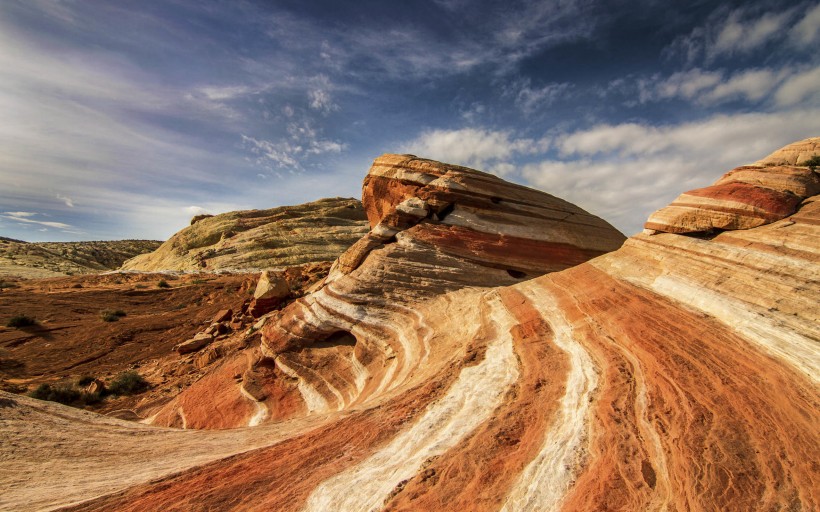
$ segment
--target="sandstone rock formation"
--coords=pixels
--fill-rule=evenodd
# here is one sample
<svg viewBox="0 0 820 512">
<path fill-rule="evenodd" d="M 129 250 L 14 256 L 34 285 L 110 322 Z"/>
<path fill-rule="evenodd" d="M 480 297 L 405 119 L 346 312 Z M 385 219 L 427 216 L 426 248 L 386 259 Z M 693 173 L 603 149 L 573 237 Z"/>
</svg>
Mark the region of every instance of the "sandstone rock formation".
<svg viewBox="0 0 820 512">
<path fill-rule="evenodd" d="M 202 217 L 170 238 L 155 251 L 126 261 L 121 268 L 125 270 L 154 271 L 171 270 L 206 271 L 223 270 L 249 270 L 300 265 L 307 263 L 333 260 L 368 231 L 364 212 L 359 201 L 354 199 L 334 198 L 293 206 L 287 206 L 264 210 L 237 211 L 213 216 Z"/>
<path fill-rule="evenodd" d="M 0 237 L 0 277 L 42 278 L 103 272 L 118 269 L 123 262 L 138 255 L 150 252 L 158 248 L 162 242 L 147 240 L 93 241 L 83 242 L 28 242 Z"/>
<path fill-rule="evenodd" d="M 380 368 L 397 364 L 398 347 L 356 342 L 362 337 L 355 331 L 363 315 L 384 317 L 383 329 L 390 330 L 387 315 L 441 294 L 467 287 L 489 287 L 515 283 L 544 273 L 564 269 L 619 247 L 625 238 L 608 223 L 558 198 L 470 169 L 404 155 L 385 155 L 376 160 L 363 184 L 363 202 L 373 229 L 339 258 L 321 289 L 291 304 L 264 326 L 261 353 L 235 359 L 246 380 L 256 383 L 258 400 L 266 409 L 265 420 L 278 420 L 308 411 L 342 408 L 358 398 L 372 366 Z M 242 426 L 258 420 L 247 402 L 247 387 L 229 387 L 238 366 L 227 364 L 217 374 L 202 380 L 167 406 L 154 418 L 156 423 L 174 426 L 184 423 L 198 428 Z M 332 399 L 313 393 L 314 400 L 299 400 L 300 391 L 316 385 L 315 364 L 333 368 L 331 378 Z M 209 400 L 215 386 L 221 387 L 219 406 Z M 215 421 L 215 407 L 223 411 Z M 226 410 L 239 414 L 232 419 Z"/>
<path fill-rule="evenodd" d="M 374 164 L 373 175 L 385 164 L 394 178 L 373 181 L 374 201 L 365 200 L 380 245 L 365 244 L 344 268 L 340 259 L 322 288 L 267 319 L 262 350 L 229 360 L 184 393 L 172 408 L 189 426 L 222 427 L 244 422 L 256 428 L 189 433 L 133 427 L 152 445 L 144 460 L 122 458 L 111 448 L 109 467 L 92 447 L 82 451 L 70 443 L 54 447 L 53 437 L 80 422 L 27 401 L 2 397 L 14 420 L 0 427 L 12 442 L 0 448 L 16 471 L 5 477 L 4 505 L 17 508 L 33 497 L 50 506 L 76 504 L 69 510 L 221 509 L 316 510 L 817 510 L 820 506 L 817 463 L 820 453 L 820 196 L 809 197 L 785 218 L 752 228 L 719 232 L 713 238 L 666 233 L 636 235 L 617 250 L 572 267 L 524 280 L 506 272 L 512 262 L 492 254 L 484 260 L 471 232 L 462 245 L 423 235 L 437 228 L 463 234 L 445 222 L 463 206 L 440 209 L 435 191 L 419 186 L 414 166 L 448 167 L 387 157 Z M 125 424 L 83 418 L 83 440 L 96 433 L 131 454 L 133 443 Z M 538 221 L 550 222 L 536 201 L 504 205 L 513 192 L 497 181 L 499 217 L 509 224 L 515 210 L 532 212 Z M 84 478 L 73 478 L 64 467 L 40 465 L 30 453 L 47 451 L 74 461 Z M 463 228 L 479 231 L 493 210 L 479 204 Z M 532 272 L 545 258 L 519 252 L 515 270 Z M 25 438 L 22 417 L 44 424 L 41 437 Z M 574 210 L 563 217 L 588 219 L 578 225 L 605 229 L 595 218 Z M 120 469 L 102 486 L 98 480 L 111 466 Z M 246 431 L 256 434 L 257 446 L 247 445 Z M 158 416 L 167 421 L 175 414 L 167 406 Z M 480 183 L 489 178 L 455 169 Z M 167 455 L 154 447 L 172 446 Z"/>
<path fill-rule="evenodd" d="M 748 229 L 780 220 L 792 214 L 803 200 L 820 193 L 820 174 L 806 167 L 796 166 L 820 149 L 820 137 L 791 145 L 776 152 L 752 166 L 739 167 L 726 174 L 712 186 L 686 192 L 674 200 L 672 204 L 652 214 L 645 225 L 647 229 L 672 233 L 711 233 L 717 230 Z"/>
</svg>

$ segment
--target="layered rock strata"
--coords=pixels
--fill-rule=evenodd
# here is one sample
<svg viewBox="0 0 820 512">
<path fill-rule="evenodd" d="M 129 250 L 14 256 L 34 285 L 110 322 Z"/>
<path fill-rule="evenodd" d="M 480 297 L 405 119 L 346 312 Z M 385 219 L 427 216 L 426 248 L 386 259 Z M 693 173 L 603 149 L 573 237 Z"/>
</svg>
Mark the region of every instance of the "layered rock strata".
<svg viewBox="0 0 820 512">
<path fill-rule="evenodd" d="M 443 293 L 470 287 L 489 287 L 511 284 L 546 273 L 564 269 L 620 247 L 625 237 L 606 222 L 558 198 L 470 169 L 405 155 L 384 155 L 375 161 L 363 184 L 363 202 L 372 230 L 338 258 L 320 290 L 294 302 L 267 321 L 262 329 L 263 341 L 259 352 L 239 359 L 185 392 L 154 419 L 158 423 L 179 426 L 184 415 L 187 425 L 203 428 L 247 425 L 255 416 L 256 405 L 248 407 L 248 395 L 264 405 L 266 422 L 309 412 L 336 411 L 401 383 L 426 356 L 428 346 L 397 337 L 397 321 L 426 333 L 430 331 L 412 310 L 419 304 Z M 232 384 L 237 373 L 242 373 L 240 386 L 232 386 L 233 406 L 227 396 L 217 405 L 221 410 L 242 411 L 231 424 L 225 414 L 214 415 L 215 404 L 208 399 L 220 382 Z M 381 383 L 372 375 L 388 375 Z"/>
<path fill-rule="evenodd" d="M 726 174 L 712 186 L 686 192 L 674 200 L 672 204 L 652 214 L 645 225 L 645 229 L 673 233 L 711 233 L 721 230 L 748 229 L 780 220 L 794 213 L 801 202 L 807 198 L 820 193 L 820 175 L 812 169 L 799 166 L 820 148 L 820 138 L 813 138 L 791 145 L 750 166 L 739 167 Z"/>
<path fill-rule="evenodd" d="M 201 216 L 194 222 L 174 235 L 153 252 L 130 259 L 121 266 L 125 270 L 152 271 L 178 270 L 189 271 L 208 270 L 250 270 L 301 265 L 315 262 L 332 261 L 368 231 L 366 218 L 360 202 L 354 199 L 332 198 L 294 206 L 286 206 L 265 210 L 236 211 L 212 216 Z"/>
<path fill-rule="evenodd" d="M 143 465 L 135 458 L 115 460 L 118 470 L 106 491 L 92 485 L 84 495 L 74 487 L 68 504 L 88 499 L 69 510 L 223 509 L 228 510 L 580 510 L 815 510 L 820 508 L 817 462 L 820 456 L 820 199 L 816 194 L 800 203 L 793 214 L 765 225 L 703 237 L 666 233 L 636 235 L 615 251 L 565 270 L 495 288 L 467 286 L 457 289 L 422 281 L 405 303 L 374 283 L 402 284 L 402 272 L 389 273 L 389 264 L 404 263 L 411 279 L 418 279 L 413 251 L 391 252 L 403 239 L 372 250 L 348 274 L 337 267 L 322 290 L 292 305 L 292 312 L 265 328 L 268 382 L 257 366 L 258 393 L 273 393 L 283 362 L 295 391 L 277 403 L 303 417 L 250 429 L 191 433 L 208 438 L 174 446 L 174 468 Z M 16 506 L 31 486 L 52 497 L 67 475 L 20 457 L 10 460 L 20 483 L 2 498 Z M 232 456 L 218 450 L 203 453 L 202 446 L 230 446 L 238 432 L 248 431 L 265 440 L 264 446 L 237 448 Z M 74 450 L 71 445 L 57 447 L 36 438 L 26 441 L 54 455 Z M 81 483 L 106 468 L 94 464 L 83 467 Z M 152 438 L 152 443 L 181 438 L 178 430 Z M 316 332 L 341 327 L 324 342 L 315 341 Z M 444 267 L 437 280 L 471 267 Z M 103 428 L 84 422 L 84 437 Z M 79 466 L 95 452 L 91 450 L 74 459 Z M 108 428 L 111 441 L 128 435 Z M 249 398 L 248 415 L 261 402 Z M 220 416 L 241 413 L 219 408 Z"/>
</svg>

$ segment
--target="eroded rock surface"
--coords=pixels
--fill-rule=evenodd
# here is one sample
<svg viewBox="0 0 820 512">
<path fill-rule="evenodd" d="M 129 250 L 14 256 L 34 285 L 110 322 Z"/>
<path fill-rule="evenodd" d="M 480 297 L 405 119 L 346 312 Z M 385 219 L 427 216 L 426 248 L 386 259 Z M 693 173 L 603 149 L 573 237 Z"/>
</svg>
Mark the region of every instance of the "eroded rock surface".
<svg viewBox="0 0 820 512">
<path fill-rule="evenodd" d="M 748 229 L 780 220 L 794 213 L 802 200 L 820 193 L 820 174 L 807 167 L 796 167 L 811 156 L 820 146 L 820 138 L 813 138 L 790 145 L 751 166 L 739 167 L 726 174 L 712 186 L 686 192 L 674 200 L 672 204 L 652 214 L 645 225 L 647 229 L 672 233 L 711 233 L 718 230 Z"/>
<path fill-rule="evenodd" d="M 360 202 L 354 199 L 332 198 L 294 206 L 287 206 L 264 210 L 239 211 L 201 218 L 177 233 L 153 252 L 126 261 L 121 268 L 125 270 L 153 271 L 168 270 L 243 270 L 293 266 L 325 261 L 333 261 L 346 249 L 367 232 L 366 218 Z"/>
<path fill-rule="evenodd" d="M 355 260 L 344 270 L 339 261 L 322 288 L 267 319 L 263 348 L 226 361 L 173 404 L 189 423 L 208 427 L 258 423 L 256 428 L 194 433 L 203 440 L 174 445 L 174 466 L 152 466 L 157 454 L 145 462 L 146 471 L 115 478 L 105 490 L 88 484 L 85 494 L 73 486 L 71 497 L 62 504 L 88 499 L 70 510 L 208 509 L 228 510 L 815 510 L 820 507 L 817 460 L 820 460 L 820 198 L 816 194 L 797 205 L 793 214 L 757 227 L 716 233 L 713 237 L 640 233 L 617 250 L 561 271 L 525 280 L 506 274 L 507 264 L 472 259 L 413 234 L 440 226 L 420 211 L 425 209 L 410 196 L 432 204 L 404 182 L 382 182 L 395 198 L 375 202 L 374 230 L 382 244 L 359 249 Z M 40 466 L 16 449 L 2 448 L 13 455 L 14 483 L 2 499 L 15 504 L 33 487 L 54 497 L 59 485 L 72 477 L 59 469 Z M 210 446 L 229 447 L 239 432 L 255 432 L 266 442 L 229 453 L 201 449 Z M 52 456 L 70 452 L 76 465 L 94 457 L 94 449 L 75 454 L 71 445 L 52 449 Z M 89 421 L 82 433 L 109 432 L 112 441 L 122 434 Z M 151 437 L 152 446 L 179 438 L 179 430 Z M 129 469 L 139 470 L 141 463 L 129 458 Z M 209 417 L 204 403 L 218 404 Z M 536 263 L 524 260 L 519 268 L 532 268 Z M 46 443 L 28 441 L 43 451 Z M 13 405 L 21 416 L 25 403 Z M 395 242 L 385 236 L 396 228 Z"/>
</svg>

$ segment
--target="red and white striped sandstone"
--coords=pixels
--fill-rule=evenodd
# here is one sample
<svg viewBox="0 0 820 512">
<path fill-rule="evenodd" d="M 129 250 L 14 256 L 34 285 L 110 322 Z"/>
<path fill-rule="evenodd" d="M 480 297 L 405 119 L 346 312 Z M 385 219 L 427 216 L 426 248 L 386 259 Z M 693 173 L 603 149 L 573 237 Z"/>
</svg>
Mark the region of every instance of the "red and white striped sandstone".
<svg viewBox="0 0 820 512">
<path fill-rule="evenodd" d="M 795 167 L 813 155 L 820 143 L 820 137 L 795 143 L 776 152 L 752 166 L 739 167 L 726 174 L 712 186 L 689 191 L 676 198 L 672 204 L 653 213 L 645 224 L 645 229 L 671 233 L 711 233 L 722 230 L 748 229 L 780 220 L 795 212 L 801 201 L 820 192 L 820 174 L 806 167 Z"/>
<path fill-rule="evenodd" d="M 49 450 L 52 458 L 71 451 L 79 471 L 70 494 L 59 500 L 67 475 L 18 454 L 1 503 L 25 510 L 25 496 L 50 496 L 49 506 L 77 504 L 68 510 L 573 510 L 817 510 L 820 506 L 820 288 L 820 203 L 814 195 L 785 218 L 756 228 L 723 232 L 710 239 L 668 233 L 636 235 L 616 251 L 571 268 L 502 287 L 475 287 L 457 279 L 492 268 L 440 251 L 434 261 L 442 267 L 432 275 L 419 258 L 430 250 L 413 237 L 418 224 L 397 233 L 396 240 L 370 249 L 348 274 L 338 269 L 322 290 L 292 305 L 293 310 L 266 329 L 265 355 L 254 368 L 258 397 L 246 399 L 247 411 L 216 408 L 210 425 L 203 414 L 198 423 L 208 428 L 257 414 L 258 399 L 271 411 L 270 419 L 251 429 L 200 432 L 152 431 L 85 420 L 83 435 L 105 434 L 107 451 L 134 450 L 134 434 L 173 447 L 165 457 L 153 450 L 147 459 L 114 457 L 110 467 L 94 459 L 95 449 L 78 453 L 70 446 L 54 448 L 47 440 L 28 439 L 32 452 Z M 374 203 L 381 219 L 402 204 L 405 184 L 384 186 L 398 197 Z M 259 396 L 281 393 L 280 413 Z M 14 412 L 33 407 L 23 399 L 12 398 Z M 225 362 L 224 375 L 233 376 L 243 365 Z M 106 488 L 81 483 L 99 481 L 100 474 L 110 477 Z M 246 431 L 255 435 L 260 445 L 247 445 Z M 217 370 L 212 385 L 223 381 Z M 331 336 L 317 343 L 321 331 Z"/>
</svg>

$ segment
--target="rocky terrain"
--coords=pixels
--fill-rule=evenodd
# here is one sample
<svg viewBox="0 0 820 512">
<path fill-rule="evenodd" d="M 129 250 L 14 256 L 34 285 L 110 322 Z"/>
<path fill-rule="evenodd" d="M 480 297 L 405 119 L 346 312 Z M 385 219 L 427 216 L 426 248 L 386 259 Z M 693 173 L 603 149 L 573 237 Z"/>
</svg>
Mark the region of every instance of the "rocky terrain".
<svg viewBox="0 0 820 512">
<path fill-rule="evenodd" d="M 236 270 L 256 270 L 275 267 L 283 267 L 333 260 L 367 232 L 366 218 L 360 202 L 354 199 L 332 198 L 294 206 L 287 206 L 264 210 L 236 211 L 213 216 L 205 215 L 194 217 L 191 225 L 178 232 L 153 252 L 138 256 L 124 263 L 123 270 L 156 271 L 174 270 L 197 271 Z"/>
<path fill-rule="evenodd" d="M 0 450 L 0 507 L 12 509 L 123 510 L 513 510 L 815 510 L 820 508 L 820 388 L 820 200 L 817 173 L 798 164 L 817 151 L 818 138 L 789 146 L 754 165 L 732 170 L 710 187 L 686 193 L 648 219 L 645 232 L 626 240 L 606 222 L 562 200 L 472 170 L 402 155 L 386 155 L 376 160 L 364 182 L 363 203 L 371 230 L 337 259 L 327 277 L 255 321 L 262 336 L 208 364 L 205 374 L 175 396 L 135 408 L 135 414 L 154 426 L 122 422 L 6 393 L 0 395 L 0 429 L 5 442 Z"/>
<path fill-rule="evenodd" d="M 0 278 L 8 277 L 19 278 L 40 278 L 82 274 L 96 273 L 117 269 L 127 260 L 141 254 L 153 251 L 159 247 L 161 242 L 148 240 L 93 241 L 89 242 L 40 242 L 32 243 L 0 237 Z"/>
</svg>

